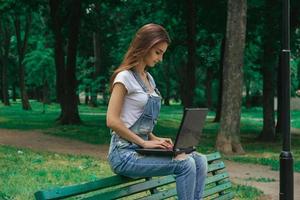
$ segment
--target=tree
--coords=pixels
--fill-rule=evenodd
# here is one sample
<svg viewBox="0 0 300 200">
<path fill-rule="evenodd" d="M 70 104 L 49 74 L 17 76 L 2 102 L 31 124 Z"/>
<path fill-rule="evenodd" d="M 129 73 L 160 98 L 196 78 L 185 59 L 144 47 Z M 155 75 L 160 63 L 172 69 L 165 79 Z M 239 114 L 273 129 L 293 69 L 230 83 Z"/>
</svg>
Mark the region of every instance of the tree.
<svg viewBox="0 0 300 200">
<path fill-rule="evenodd" d="M 76 92 L 77 85 L 76 74 L 76 57 L 77 47 L 79 32 L 81 13 L 81 0 L 69 1 L 67 5 L 63 6 L 63 2 L 56 0 L 49 0 L 50 7 L 50 11 L 52 23 L 52 27 L 54 35 L 55 41 L 55 57 L 57 93 L 57 97 L 61 107 L 61 113 L 59 119 L 58 119 L 61 124 L 77 124 L 81 122 L 78 111 L 77 102 L 78 104 L 78 98 Z M 68 36 L 64 37 L 64 31 L 66 31 Z M 64 46 L 67 46 L 65 53 Z M 64 8 L 67 13 L 63 13 Z M 66 56 L 66 63 L 65 60 L 65 54 Z"/>
<path fill-rule="evenodd" d="M 280 19 L 278 15 L 279 11 L 279 6 L 274 6 L 274 0 L 265 0 L 264 19 L 264 24 L 263 47 L 262 71 L 263 77 L 263 128 L 261 133 L 258 139 L 265 141 L 271 141 L 275 140 L 275 122 L 274 101 L 275 93 L 274 95 L 275 87 L 275 70 L 277 63 L 278 54 L 275 49 L 279 49 L 277 44 L 278 42 L 278 33 L 279 31 L 278 22 Z M 273 33 L 273 38 L 268 34 L 271 32 Z M 276 1 L 275 5 L 279 5 L 279 1 Z"/>
<path fill-rule="evenodd" d="M 219 71 L 219 83 L 218 94 L 218 98 L 216 110 L 216 115 L 214 121 L 215 122 L 220 122 L 221 118 L 222 103 L 223 85 L 223 69 L 224 57 L 225 39 L 223 38 L 221 43 L 220 54 Z"/>
<path fill-rule="evenodd" d="M 55 81 L 55 74 L 53 56 L 53 49 L 45 47 L 45 40 L 43 36 L 39 37 L 34 37 L 36 44 L 35 50 L 33 50 L 29 53 L 28 53 L 24 59 L 24 65 L 26 65 L 28 77 L 32 77 L 26 81 L 27 84 L 33 86 L 32 90 L 35 90 L 38 95 L 35 95 L 36 99 L 46 104 L 50 103 L 50 89 L 55 87 L 53 85 Z"/>
<path fill-rule="evenodd" d="M 102 55 L 101 34 L 101 17 L 100 6 L 99 2 L 97 2 L 90 8 L 90 12 L 92 16 L 91 15 L 90 20 L 94 21 L 89 24 L 94 25 L 93 36 L 92 34 L 93 45 L 93 49 L 94 57 L 93 61 L 94 67 L 92 71 L 91 77 L 93 82 L 89 85 L 89 89 L 91 96 L 89 103 L 90 106 L 95 107 L 98 105 L 97 100 L 97 95 L 100 90 L 101 82 L 99 81 L 101 78 L 100 76 L 103 71 L 102 67 L 101 53 Z"/>
<path fill-rule="evenodd" d="M 9 100 L 8 87 L 8 72 L 7 74 L 8 68 L 8 60 L 11 40 L 12 32 L 10 29 L 11 27 L 9 18 L 6 16 L 2 15 L 1 17 L 3 20 L 1 24 L 0 22 L 0 34 L 3 35 L 3 38 L 1 38 L 2 43 L 0 47 L 2 49 L 0 52 L 0 62 L 2 66 L 1 73 L 2 80 L 1 84 L 2 94 L 2 99 L 3 103 L 5 106 L 9 106 L 10 104 Z"/>
<path fill-rule="evenodd" d="M 226 35 L 224 56 L 223 75 L 224 78 L 223 87 L 221 123 L 220 129 L 217 138 L 216 145 L 217 149 L 226 154 L 235 153 L 243 153 L 244 151 L 240 142 L 240 125 L 241 107 L 242 97 L 243 75 L 242 71 L 245 42 L 246 26 L 246 20 L 247 0 L 242 0 L 238 1 L 228 0 L 227 15 Z"/>
<path fill-rule="evenodd" d="M 181 93 L 182 97 L 183 105 L 186 107 L 192 106 L 195 92 L 196 80 L 195 71 L 196 73 L 196 19 L 196 5 L 195 0 L 188 0 L 187 2 L 186 19 L 187 23 L 186 27 L 187 31 L 187 46 L 188 52 L 187 59 L 187 63 L 183 68 L 182 78 L 183 78 Z"/>
<path fill-rule="evenodd" d="M 19 83 L 20 90 L 21 96 L 22 106 L 24 110 L 31 110 L 31 106 L 30 105 L 26 88 L 25 79 L 25 70 L 23 62 L 23 60 L 25 56 L 27 47 L 28 37 L 29 32 L 31 23 L 31 15 L 30 13 L 26 14 L 25 19 L 24 36 L 22 40 L 21 33 L 21 21 L 19 13 L 15 13 L 14 19 L 14 23 L 16 36 L 17 42 L 18 62 Z"/>
</svg>

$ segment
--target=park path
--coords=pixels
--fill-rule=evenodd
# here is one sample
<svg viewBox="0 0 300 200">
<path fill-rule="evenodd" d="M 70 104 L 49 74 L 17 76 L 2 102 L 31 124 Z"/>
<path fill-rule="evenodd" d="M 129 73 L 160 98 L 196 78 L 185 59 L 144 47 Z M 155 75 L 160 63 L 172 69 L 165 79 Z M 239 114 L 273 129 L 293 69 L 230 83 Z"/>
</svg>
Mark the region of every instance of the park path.
<svg viewBox="0 0 300 200">
<path fill-rule="evenodd" d="M 30 132 L 15 130 L 0 129 L 0 145 L 6 145 L 24 148 L 29 148 L 34 150 L 55 152 L 64 154 L 87 155 L 100 159 L 106 159 L 108 149 L 108 145 L 98 145 L 88 144 L 83 142 L 45 134 L 37 131 L 33 132 Z M 264 194 L 261 199 L 266 200 L 279 200 L 279 172 L 273 171 L 268 167 L 266 166 L 251 164 L 245 164 L 229 161 L 225 161 L 231 180 L 236 183 L 255 187 L 264 192 Z M 298 189 L 300 185 L 300 173 L 294 173 L 294 186 L 295 190 L 294 199 L 300 199 L 300 190 Z M 259 178 L 273 179 L 276 181 L 268 182 L 257 182 Z"/>
</svg>

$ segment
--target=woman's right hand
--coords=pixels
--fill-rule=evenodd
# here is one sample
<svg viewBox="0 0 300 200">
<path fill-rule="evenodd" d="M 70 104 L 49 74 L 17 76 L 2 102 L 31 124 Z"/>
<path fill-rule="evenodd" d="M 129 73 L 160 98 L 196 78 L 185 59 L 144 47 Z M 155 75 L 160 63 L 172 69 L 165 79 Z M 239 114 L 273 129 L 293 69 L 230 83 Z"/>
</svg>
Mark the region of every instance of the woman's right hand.
<svg viewBox="0 0 300 200">
<path fill-rule="evenodd" d="M 172 145 L 168 142 L 165 140 L 147 140 L 147 141 L 145 140 L 142 145 L 143 148 L 156 148 L 167 149 L 171 149 L 172 147 Z"/>
</svg>

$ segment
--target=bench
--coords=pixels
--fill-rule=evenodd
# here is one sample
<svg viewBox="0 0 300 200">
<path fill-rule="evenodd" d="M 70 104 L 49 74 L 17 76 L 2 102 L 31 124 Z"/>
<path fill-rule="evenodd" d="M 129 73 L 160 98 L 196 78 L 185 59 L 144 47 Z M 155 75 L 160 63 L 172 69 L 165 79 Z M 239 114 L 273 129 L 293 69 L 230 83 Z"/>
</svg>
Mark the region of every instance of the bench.
<svg viewBox="0 0 300 200">
<path fill-rule="evenodd" d="M 175 179 L 173 175 L 171 175 L 160 177 L 147 178 L 133 179 L 117 175 L 108 177 L 94 181 L 71 186 L 67 186 L 44 190 L 38 191 L 34 194 L 36 199 L 37 200 L 64 199 L 70 197 L 76 197 L 76 199 L 97 200 L 95 199 L 101 200 L 116 199 L 126 197 L 125 199 L 138 199 L 143 200 L 154 199 L 152 200 L 165 199 L 171 197 L 176 197 Z M 203 196 L 204 199 L 215 199 L 222 200 L 233 199 L 234 195 L 231 189 L 232 186 L 228 174 L 225 169 L 225 165 L 221 158 L 219 152 L 216 152 L 206 155 L 208 162 L 208 171 L 205 188 Z"/>
</svg>

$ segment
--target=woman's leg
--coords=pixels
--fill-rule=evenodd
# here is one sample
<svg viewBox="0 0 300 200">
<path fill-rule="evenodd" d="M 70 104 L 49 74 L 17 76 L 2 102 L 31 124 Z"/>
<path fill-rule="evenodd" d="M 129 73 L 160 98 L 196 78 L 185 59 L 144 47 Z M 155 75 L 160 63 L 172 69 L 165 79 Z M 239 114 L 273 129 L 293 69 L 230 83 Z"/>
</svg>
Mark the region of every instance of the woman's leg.
<svg viewBox="0 0 300 200">
<path fill-rule="evenodd" d="M 196 152 L 192 152 L 194 153 L 190 154 L 193 159 L 195 160 L 196 168 L 196 182 L 194 198 L 196 200 L 200 200 L 203 194 L 204 189 L 205 185 L 205 181 L 207 174 L 208 167 L 207 164 L 207 160 L 205 155 L 202 155 Z"/>
<path fill-rule="evenodd" d="M 178 198 L 181 200 L 190 200 L 194 199 L 194 196 L 196 184 L 196 164 L 194 159 L 190 156 L 185 156 L 185 158 L 181 160 L 170 157 L 143 156 L 134 152 L 126 151 L 121 150 L 119 155 L 122 162 L 114 171 L 118 174 L 134 178 L 141 177 L 145 177 L 162 176 L 166 175 L 175 174 L 176 176 L 176 186 Z"/>
</svg>

